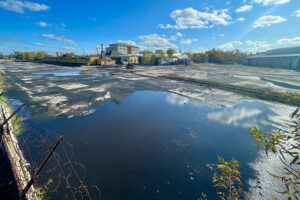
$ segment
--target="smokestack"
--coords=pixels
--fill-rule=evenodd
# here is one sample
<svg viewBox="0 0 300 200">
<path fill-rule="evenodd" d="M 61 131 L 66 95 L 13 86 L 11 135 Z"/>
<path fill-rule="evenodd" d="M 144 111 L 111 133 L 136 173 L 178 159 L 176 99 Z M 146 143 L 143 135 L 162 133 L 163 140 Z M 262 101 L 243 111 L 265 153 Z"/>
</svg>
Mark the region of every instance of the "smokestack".
<svg viewBox="0 0 300 200">
<path fill-rule="evenodd" d="M 101 44 L 101 59 L 104 59 L 104 55 L 105 55 L 103 44 Z"/>
</svg>

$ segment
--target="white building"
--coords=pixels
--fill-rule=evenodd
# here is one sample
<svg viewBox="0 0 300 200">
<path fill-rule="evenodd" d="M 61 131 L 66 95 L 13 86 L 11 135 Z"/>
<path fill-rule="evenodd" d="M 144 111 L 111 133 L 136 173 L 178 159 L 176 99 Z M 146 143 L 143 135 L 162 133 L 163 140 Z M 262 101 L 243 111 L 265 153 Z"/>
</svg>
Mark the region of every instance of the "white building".
<svg viewBox="0 0 300 200">
<path fill-rule="evenodd" d="M 132 45 L 124 43 L 114 43 L 109 45 L 111 46 L 109 47 L 107 47 L 106 50 L 106 54 L 111 55 L 138 55 L 139 53 L 139 47 L 137 46 Z"/>
</svg>

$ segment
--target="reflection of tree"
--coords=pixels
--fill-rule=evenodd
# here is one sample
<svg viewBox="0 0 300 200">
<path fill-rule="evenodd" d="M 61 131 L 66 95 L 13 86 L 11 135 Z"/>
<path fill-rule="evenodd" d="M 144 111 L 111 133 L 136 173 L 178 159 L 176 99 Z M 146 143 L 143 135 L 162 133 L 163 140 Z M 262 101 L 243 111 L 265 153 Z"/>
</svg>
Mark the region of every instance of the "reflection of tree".
<svg viewBox="0 0 300 200">
<path fill-rule="evenodd" d="M 263 133 L 259 130 L 255 128 L 251 129 L 250 133 L 256 142 L 258 147 L 264 147 L 266 155 L 270 152 L 276 155 L 276 156 L 284 166 L 281 174 L 268 173 L 273 177 L 278 180 L 279 180 L 285 185 L 285 189 L 282 191 L 275 191 L 278 193 L 285 195 L 290 199 L 294 198 L 296 199 L 300 199 L 300 162 L 299 158 L 300 152 L 300 116 L 299 107 L 291 114 L 291 126 L 292 130 L 284 132 L 279 130 L 274 130 L 270 133 Z"/>
<path fill-rule="evenodd" d="M 250 129 L 250 133 L 257 144 L 258 148 L 263 147 L 267 156 L 270 152 L 275 155 L 278 160 L 283 164 L 283 168 L 281 168 L 280 174 L 267 172 L 272 177 L 278 180 L 284 184 L 285 188 L 280 191 L 276 190 L 271 186 L 275 191 L 277 193 L 282 195 L 288 199 L 300 199 L 300 162 L 299 158 L 300 154 L 300 108 L 298 108 L 291 114 L 291 125 L 290 123 L 291 130 L 289 131 L 274 130 L 269 133 L 263 133 L 256 128 Z M 226 161 L 222 158 L 218 157 L 219 165 L 217 165 L 218 173 L 214 174 L 213 179 L 217 192 L 221 199 L 235 200 L 240 198 L 240 195 L 244 193 L 235 188 L 240 185 L 240 171 L 238 170 L 239 164 L 236 160 Z M 275 200 L 280 198 L 271 197 Z"/>
</svg>

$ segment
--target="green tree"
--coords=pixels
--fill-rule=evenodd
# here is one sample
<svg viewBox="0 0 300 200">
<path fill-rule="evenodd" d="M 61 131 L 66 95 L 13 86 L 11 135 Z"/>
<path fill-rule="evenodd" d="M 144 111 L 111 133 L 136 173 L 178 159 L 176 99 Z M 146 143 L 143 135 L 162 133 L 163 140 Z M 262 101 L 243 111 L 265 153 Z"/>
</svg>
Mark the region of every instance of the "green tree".
<svg viewBox="0 0 300 200">
<path fill-rule="evenodd" d="M 161 58 L 165 58 L 165 52 L 162 50 L 156 50 L 155 53 L 157 56 L 157 57 Z"/>
<path fill-rule="evenodd" d="M 173 58 L 175 53 L 177 52 L 173 49 L 171 48 L 169 48 L 169 50 L 168 48 L 166 52 L 169 58 Z"/>
<path fill-rule="evenodd" d="M 142 60 L 142 64 L 147 64 L 145 65 L 150 64 L 151 64 L 152 58 L 152 54 L 154 54 L 150 51 L 146 50 L 143 52 Z"/>
<path fill-rule="evenodd" d="M 218 188 L 217 189 L 217 193 L 220 199 L 225 200 L 238 200 L 243 193 L 243 191 L 240 186 L 241 184 L 241 174 L 239 170 L 239 162 L 233 158 L 232 159 L 231 161 L 225 161 L 222 157 L 218 157 L 218 159 L 217 172 L 214 174 L 212 179 L 215 184 L 214 187 Z"/>
</svg>

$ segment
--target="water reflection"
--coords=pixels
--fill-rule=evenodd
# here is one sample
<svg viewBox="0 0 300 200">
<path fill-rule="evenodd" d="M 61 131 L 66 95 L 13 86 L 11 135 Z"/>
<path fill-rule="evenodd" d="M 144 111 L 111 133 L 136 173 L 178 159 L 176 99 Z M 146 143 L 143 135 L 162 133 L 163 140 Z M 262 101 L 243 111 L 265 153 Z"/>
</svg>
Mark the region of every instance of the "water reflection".
<svg viewBox="0 0 300 200">
<path fill-rule="evenodd" d="M 76 76 L 81 75 L 81 70 L 77 69 L 73 69 L 71 70 L 55 71 L 49 71 L 41 72 L 31 73 L 34 75 L 46 75 L 61 76 Z"/>
<path fill-rule="evenodd" d="M 241 126 L 247 128 L 253 127 L 257 127 L 258 125 L 258 120 L 254 117 L 256 117 L 262 113 L 262 111 L 258 109 L 254 109 L 243 107 L 241 108 L 233 109 L 231 108 L 220 111 L 215 112 L 211 112 L 207 114 L 207 118 L 210 120 L 214 120 L 226 125 Z"/>
<path fill-rule="evenodd" d="M 110 77 L 111 75 L 111 73 L 105 73 L 103 74 L 94 74 L 91 76 L 98 77 Z"/>
<path fill-rule="evenodd" d="M 218 155 L 228 159 L 234 157 L 240 161 L 244 187 L 250 186 L 250 191 L 254 191 L 256 184 L 252 184 L 251 180 L 255 180 L 256 176 L 265 176 L 259 174 L 257 170 L 264 171 L 264 165 L 274 165 L 274 161 L 260 158 L 257 154 L 255 143 L 249 135 L 249 127 L 258 126 L 265 130 L 270 130 L 273 126 L 275 120 L 278 125 L 282 119 L 277 116 L 289 115 L 290 107 L 256 101 L 243 101 L 230 108 L 218 108 L 174 94 L 163 92 L 142 91 L 136 92 L 120 104 L 112 104 L 92 107 L 94 112 L 85 116 L 77 116 L 69 119 L 63 118 L 58 118 L 38 123 L 47 128 L 63 133 L 66 139 L 75 147 L 74 159 L 85 164 L 88 175 L 87 182 L 100 186 L 104 199 L 196 199 L 200 197 L 202 192 L 208 194 L 209 199 L 216 199 L 216 193 L 211 180 L 213 173 L 211 169 L 217 161 Z M 271 184 L 267 180 L 261 179 L 262 185 Z M 264 162 L 262 166 L 259 162 Z"/>
<path fill-rule="evenodd" d="M 270 175 L 270 173 L 279 175 L 283 175 L 284 167 L 285 167 L 278 157 L 271 153 L 267 157 L 263 150 L 261 150 L 258 157 L 254 161 L 249 164 L 256 174 L 255 179 L 249 179 L 248 181 L 249 187 L 249 191 L 251 195 L 252 199 L 263 200 L 271 200 L 275 199 L 272 196 L 282 199 L 286 199 L 287 197 L 274 191 L 284 191 L 285 186 L 283 184 L 280 180 L 277 180 Z M 268 115 L 268 119 L 272 124 L 272 128 L 276 129 L 283 131 L 290 131 L 291 127 L 289 126 L 290 122 L 290 114 L 296 109 L 293 107 L 277 104 L 279 105 L 270 105 L 269 107 L 272 113 Z M 289 158 L 286 154 L 287 163 L 293 159 Z M 266 132 L 270 132 L 271 128 L 266 130 Z"/>
<path fill-rule="evenodd" d="M 185 97 L 178 95 L 171 93 L 173 94 L 168 95 L 166 98 L 167 102 L 170 104 L 177 105 L 181 105 L 181 106 L 185 104 L 189 103 L 189 99 Z"/>
</svg>

